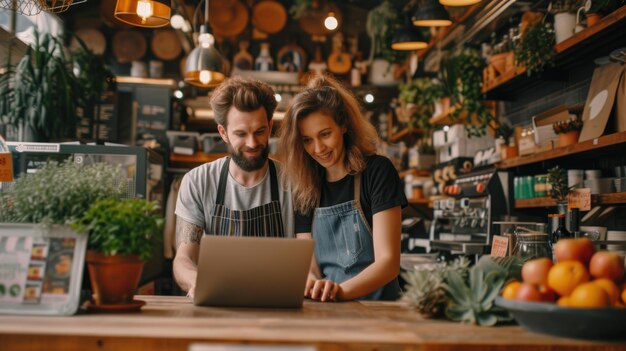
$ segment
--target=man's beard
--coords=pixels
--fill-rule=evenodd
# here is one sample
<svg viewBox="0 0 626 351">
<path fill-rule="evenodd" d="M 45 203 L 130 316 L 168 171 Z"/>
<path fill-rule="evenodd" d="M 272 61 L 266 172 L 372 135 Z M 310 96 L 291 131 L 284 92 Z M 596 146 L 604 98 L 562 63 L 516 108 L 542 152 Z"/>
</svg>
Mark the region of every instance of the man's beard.
<svg viewBox="0 0 626 351">
<path fill-rule="evenodd" d="M 245 148 L 241 151 L 233 148 L 231 144 L 227 144 L 229 154 L 233 161 L 243 170 L 249 172 L 261 169 L 264 166 L 269 154 L 269 149 L 267 145 L 258 147 L 261 148 L 261 152 L 258 156 L 249 158 L 243 155 L 243 150 L 249 151 L 251 149 L 243 147 Z"/>
</svg>

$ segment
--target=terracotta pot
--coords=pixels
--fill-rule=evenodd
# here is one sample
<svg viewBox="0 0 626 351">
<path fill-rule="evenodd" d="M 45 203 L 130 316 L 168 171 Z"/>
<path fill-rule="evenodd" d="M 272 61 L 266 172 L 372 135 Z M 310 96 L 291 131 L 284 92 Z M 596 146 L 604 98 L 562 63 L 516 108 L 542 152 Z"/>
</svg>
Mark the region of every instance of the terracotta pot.
<svg viewBox="0 0 626 351">
<path fill-rule="evenodd" d="M 502 153 L 502 160 L 511 158 L 519 156 L 518 155 L 518 150 L 517 146 L 513 146 L 503 145 L 501 149 Z"/>
<path fill-rule="evenodd" d="M 98 252 L 89 250 L 86 255 L 86 260 L 88 267 L 93 294 L 93 299 L 96 305 L 117 304 L 131 304 L 137 289 L 144 263 L 137 255 L 125 256 L 120 255 L 106 256 Z"/>
<path fill-rule="evenodd" d="M 577 143 L 579 137 L 580 131 L 568 131 L 570 132 L 562 133 L 558 134 L 559 138 L 559 147 L 563 147 L 571 145 Z"/>
<path fill-rule="evenodd" d="M 586 14 L 586 17 L 587 27 L 590 27 L 596 24 L 602 17 L 600 14 L 596 13 L 588 13 L 590 14 Z"/>
</svg>

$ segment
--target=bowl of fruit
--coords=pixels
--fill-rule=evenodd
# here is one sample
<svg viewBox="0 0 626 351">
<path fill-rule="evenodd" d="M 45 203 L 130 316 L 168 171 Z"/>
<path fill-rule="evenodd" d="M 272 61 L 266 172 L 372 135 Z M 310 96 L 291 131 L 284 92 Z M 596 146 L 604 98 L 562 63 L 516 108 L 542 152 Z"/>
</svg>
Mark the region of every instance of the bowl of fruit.
<svg viewBox="0 0 626 351">
<path fill-rule="evenodd" d="M 626 283 L 624 279 L 624 257 L 609 251 L 596 251 L 592 241 L 586 238 L 562 239 L 554 247 L 555 264 L 550 258 L 538 258 L 525 262 L 522 268 L 522 281 L 512 281 L 505 285 L 500 296 L 496 300 L 497 305 L 509 311 L 521 326 L 533 331 L 567 337 L 593 339 L 626 339 Z"/>
</svg>

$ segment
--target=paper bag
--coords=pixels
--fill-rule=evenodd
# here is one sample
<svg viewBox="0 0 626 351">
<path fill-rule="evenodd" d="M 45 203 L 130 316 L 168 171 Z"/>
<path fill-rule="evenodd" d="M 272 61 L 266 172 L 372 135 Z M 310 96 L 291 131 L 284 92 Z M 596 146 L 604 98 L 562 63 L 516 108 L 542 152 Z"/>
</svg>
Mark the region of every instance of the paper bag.
<svg viewBox="0 0 626 351">
<path fill-rule="evenodd" d="M 616 132 L 622 132 L 626 131 L 626 66 L 622 73 L 621 79 L 619 85 L 617 89 L 616 100 Z"/>
<path fill-rule="evenodd" d="M 611 63 L 599 67 L 594 70 L 593 76 L 583 112 L 583 118 L 584 124 L 579 138 L 579 142 L 594 139 L 599 137 L 603 134 L 611 112 L 615 99 L 617 88 L 624 70 L 624 67 L 617 63 Z"/>
</svg>

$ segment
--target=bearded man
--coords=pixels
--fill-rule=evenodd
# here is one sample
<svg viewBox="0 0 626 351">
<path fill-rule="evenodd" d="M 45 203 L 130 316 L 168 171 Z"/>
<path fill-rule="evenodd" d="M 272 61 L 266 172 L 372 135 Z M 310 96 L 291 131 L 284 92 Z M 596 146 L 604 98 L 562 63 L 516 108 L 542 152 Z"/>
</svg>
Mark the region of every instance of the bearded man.
<svg viewBox="0 0 626 351">
<path fill-rule="evenodd" d="M 176 234 L 177 250 L 173 265 L 174 276 L 179 286 L 193 298 L 196 281 L 200 239 L 205 235 L 293 237 L 294 223 L 291 193 L 279 185 L 280 165 L 268 158 L 269 150 L 268 145 L 273 123 L 272 117 L 277 104 L 273 89 L 266 84 L 256 80 L 231 78 L 220 85 L 211 96 L 211 104 L 221 137 L 227 145 L 229 156 L 204 164 L 189 171 L 182 180 L 176 205 Z"/>
</svg>

